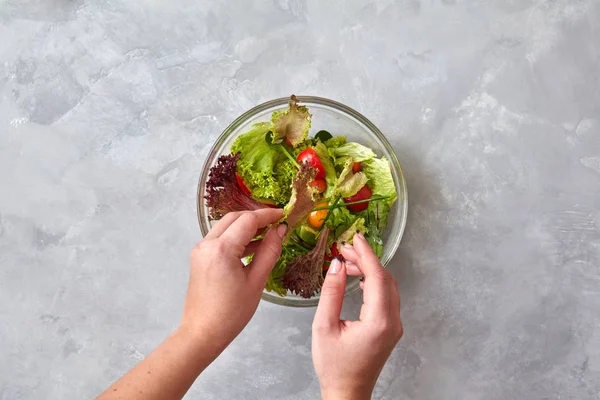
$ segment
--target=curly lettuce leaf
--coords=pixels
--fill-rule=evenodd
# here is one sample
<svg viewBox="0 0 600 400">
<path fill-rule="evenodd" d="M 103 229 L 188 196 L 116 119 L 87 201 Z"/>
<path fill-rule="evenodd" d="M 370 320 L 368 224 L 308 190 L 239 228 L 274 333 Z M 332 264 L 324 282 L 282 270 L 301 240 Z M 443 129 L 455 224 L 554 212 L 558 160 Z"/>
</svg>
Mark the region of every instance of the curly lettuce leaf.
<svg viewBox="0 0 600 400">
<path fill-rule="evenodd" d="M 328 148 L 322 142 L 318 141 L 313 147 L 313 148 L 319 159 L 324 169 L 325 175 L 325 179 L 327 184 L 327 188 L 324 194 L 325 198 L 330 198 L 333 194 L 335 190 L 337 179 L 335 167 L 331 158 L 328 152 Z"/>
<path fill-rule="evenodd" d="M 358 230 L 364 234 L 368 232 L 368 228 L 365 224 L 365 219 L 361 217 L 358 217 L 351 226 L 338 236 L 336 242 L 340 243 L 345 242 L 352 244 L 353 242 L 353 238 L 357 231 Z"/>
<path fill-rule="evenodd" d="M 220 156 L 217 161 L 217 164 L 210 169 L 209 178 L 206 184 L 206 190 L 207 194 L 205 196 L 206 204 L 209 209 L 209 215 L 210 219 L 216 220 L 221 218 L 229 212 L 236 211 L 255 210 L 265 208 L 266 206 L 249 197 L 242 189 L 237 181 L 236 174 L 236 166 L 240 155 L 238 153 Z"/>
<path fill-rule="evenodd" d="M 344 198 L 352 196 L 356 194 L 369 180 L 367 176 L 364 172 L 352 173 L 352 167 L 353 161 L 349 157 L 345 157 L 344 166 L 336 182 L 334 192 L 335 194 Z"/>
<path fill-rule="evenodd" d="M 329 227 L 331 232 L 333 232 L 333 237 L 337 238 L 354 223 L 358 217 L 356 214 L 352 214 L 346 207 L 339 207 L 331 210 L 331 214 L 325 223 Z"/>
<path fill-rule="evenodd" d="M 310 182 L 314 179 L 317 171 L 308 164 L 303 164 L 297 174 L 292 184 L 292 193 L 288 203 L 284 209 L 284 216 L 282 221 L 288 224 L 288 232 L 284 240 L 284 244 L 288 241 L 290 234 L 298 227 L 305 222 L 309 214 L 315 206 L 316 202 L 315 195 L 318 193 L 310 186 Z"/>
<path fill-rule="evenodd" d="M 271 119 L 273 127 L 273 143 L 282 143 L 286 137 L 293 147 L 303 142 L 308 137 L 308 133 L 311 125 L 311 115 L 306 106 L 299 106 L 295 95 L 291 95 L 288 110 L 281 110 L 273 112 Z"/>
<path fill-rule="evenodd" d="M 241 135 L 236 139 L 231 148 L 232 153 L 241 153 L 237 166 L 237 171 L 250 191 L 253 197 L 258 199 L 271 200 L 278 204 L 286 204 L 291 195 L 291 183 L 297 172 L 294 164 L 275 146 L 271 146 L 266 142 L 265 137 L 272 127 L 270 122 L 254 124 L 251 130 Z"/>
<path fill-rule="evenodd" d="M 346 137 L 344 136 L 337 136 L 328 140 L 324 143 L 329 150 L 331 150 L 345 144 L 346 142 Z"/>
<path fill-rule="evenodd" d="M 322 286 L 324 280 L 322 270 L 322 266 L 325 252 L 329 236 L 329 228 L 325 227 L 321 232 L 314 248 L 308 254 L 297 256 L 289 262 L 281 279 L 283 286 L 292 292 L 304 298 L 309 298 L 319 292 Z"/>
<path fill-rule="evenodd" d="M 281 254 L 273 269 L 269 275 L 265 288 L 268 291 L 277 293 L 280 297 L 285 297 L 287 293 L 287 289 L 283 285 L 281 279 L 285 272 L 287 266 L 290 261 L 298 256 L 306 254 L 309 251 L 301 251 L 298 247 L 288 246 L 283 246 Z"/>
<path fill-rule="evenodd" d="M 369 187 L 371 188 L 373 195 L 384 196 L 390 196 L 386 201 L 390 207 L 395 202 L 397 195 L 391 171 L 391 166 L 388 160 L 384 156 L 380 159 L 374 158 L 363 163 L 363 170 L 370 182 Z"/>
<path fill-rule="evenodd" d="M 362 145 L 354 142 L 348 142 L 337 147 L 331 148 L 331 153 L 334 158 L 345 157 L 350 157 L 353 162 L 361 162 L 366 161 L 372 159 L 376 157 L 375 153 L 368 147 Z"/>
</svg>

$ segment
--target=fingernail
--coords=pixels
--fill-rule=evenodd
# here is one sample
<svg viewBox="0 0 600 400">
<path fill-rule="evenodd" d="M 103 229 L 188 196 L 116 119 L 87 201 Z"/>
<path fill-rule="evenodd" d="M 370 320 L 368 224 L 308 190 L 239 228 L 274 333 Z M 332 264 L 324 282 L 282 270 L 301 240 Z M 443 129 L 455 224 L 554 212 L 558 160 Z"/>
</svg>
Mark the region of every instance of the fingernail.
<svg viewBox="0 0 600 400">
<path fill-rule="evenodd" d="M 334 257 L 334 258 L 331 262 L 328 270 L 328 274 L 335 274 L 338 272 L 339 272 L 341 265 L 340 259 L 338 257 Z"/>
<path fill-rule="evenodd" d="M 359 238 L 364 239 L 364 237 L 361 231 L 359 230 L 356 231 L 356 236 L 361 237 Z"/>
<path fill-rule="evenodd" d="M 347 244 L 345 243 L 347 242 L 343 241 L 340 243 L 344 246 Z"/>
<path fill-rule="evenodd" d="M 359 279 L 359 281 L 364 282 L 365 280 L 365 279 L 362 275 Z"/>
<path fill-rule="evenodd" d="M 342 242 L 343 247 L 350 249 L 353 247 L 350 243 L 344 242 Z"/>
<path fill-rule="evenodd" d="M 276 229 L 277 233 L 280 237 L 281 238 L 283 238 L 287 232 L 288 226 L 286 222 L 282 222 Z"/>
</svg>

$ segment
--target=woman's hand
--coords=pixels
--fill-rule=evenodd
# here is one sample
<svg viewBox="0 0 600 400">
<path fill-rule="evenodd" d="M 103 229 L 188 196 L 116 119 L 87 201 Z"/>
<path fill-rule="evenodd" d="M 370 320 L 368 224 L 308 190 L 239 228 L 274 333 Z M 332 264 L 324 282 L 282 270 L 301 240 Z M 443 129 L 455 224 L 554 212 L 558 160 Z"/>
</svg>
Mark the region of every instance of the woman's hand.
<svg viewBox="0 0 600 400">
<path fill-rule="evenodd" d="M 316 372 L 321 386 L 322 397 L 326 400 L 353 399 L 370 399 L 374 386 L 381 371 L 391 352 L 403 333 L 400 317 L 400 299 L 395 279 L 382 266 L 362 234 L 358 233 L 353 238 L 354 245 L 345 244 L 341 250 L 346 263 L 333 259 L 321 291 L 320 299 L 313 324 L 312 354 Z M 363 290 L 363 304 L 358 321 L 343 321 L 339 319 L 342 306 L 347 273 L 351 275 L 364 275 L 365 281 L 360 283 Z"/>
<path fill-rule="evenodd" d="M 260 230 L 282 218 L 282 209 L 263 209 L 255 211 L 227 214 L 192 251 L 189 284 L 181 326 L 135 367 L 97 398 L 101 400 L 125 399 L 138 400 L 181 399 L 197 377 L 224 349 L 240 332 L 255 312 L 268 276 L 281 253 L 281 242 L 287 227 L 282 225 L 269 229 L 262 241 L 251 242 Z M 247 266 L 242 265 L 241 258 L 254 253 L 253 261 Z"/>
<path fill-rule="evenodd" d="M 208 338 L 222 351 L 241 331 L 252 317 L 257 307 L 269 274 L 280 255 L 282 239 L 287 229 L 287 225 L 283 224 L 268 230 L 261 241 L 252 241 L 259 231 L 280 219 L 283 214 L 282 209 L 267 208 L 250 212 L 239 212 L 226 214 L 193 249 L 191 255 L 191 264 L 189 284 L 180 329 L 193 332 Z M 248 266 L 244 266 L 241 259 L 250 254 L 254 254 L 252 261 Z"/>
</svg>

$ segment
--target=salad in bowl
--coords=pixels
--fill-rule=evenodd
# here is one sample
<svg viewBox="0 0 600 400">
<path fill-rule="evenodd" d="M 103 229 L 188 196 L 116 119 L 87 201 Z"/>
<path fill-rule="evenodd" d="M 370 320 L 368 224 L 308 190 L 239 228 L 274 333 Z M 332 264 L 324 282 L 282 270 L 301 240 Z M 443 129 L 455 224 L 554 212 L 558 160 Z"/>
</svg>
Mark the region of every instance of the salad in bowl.
<svg viewBox="0 0 600 400">
<path fill-rule="evenodd" d="M 381 258 L 384 253 L 385 230 L 391 215 L 397 213 L 398 192 L 397 187 L 399 166 L 395 171 L 388 157 L 378 156 L 373 149 L 349 138 L 335 126 L 319 126 L 320 130 L 311 135 L 313 116 L 309 108 L 292 95 L 286 108 L 273 110 L 269 120 L 255 122 L 233 139 L 228 152 L 222 152 L 205 175 L 204 187 L 199 190 L 200 199 L 204 202 L 203 210 L 210 221 L 218 220 L 229 212 L 273 207 L 284 208 L 283 222 L 287 223 L 288 229 L 283 242 L 282 252 L 268 279 L 265 289 L 268 293 L 283 297 L 292 296 L 308 299 L 318 296 L 329 264 L 333 257 L 341 257 L 338 248 L 343 242 L 351 243 L 356 231 L 362 232 L 376 254 Z M 402 178 L 400 194 L 403 207 L 400 236 L 403 230 L 406 212 L 405 187 Z"/>
</svg>

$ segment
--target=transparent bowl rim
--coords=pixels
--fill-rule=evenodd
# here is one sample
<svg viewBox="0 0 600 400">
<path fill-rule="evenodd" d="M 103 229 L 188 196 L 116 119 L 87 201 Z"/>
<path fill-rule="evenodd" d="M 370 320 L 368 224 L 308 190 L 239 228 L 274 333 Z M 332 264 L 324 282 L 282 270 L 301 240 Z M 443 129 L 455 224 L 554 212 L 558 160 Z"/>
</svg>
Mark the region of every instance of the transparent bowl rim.
<svg viewBox="0 0 600 400">
<path fill-rule="evenodd" d="M 355 110 L 339 102 L 326 98 L 314 96 L 296 96 L 299 103 L 320 105 L 334 109 L 355 119 L 366 127 L 380 141 L 387 152 L 386 156 L 398 175 L 397 189 L 398 199 L 403 199 L 402 205 L 398 200 L 397 205 L 402 215 L 398 235 L 394 238 L 389 238 L 388 245 L 392 246 L 392 251 L 382 256 L 381 262 L 384 267 L 388 265 L 398 248 L 407 223 L 408 201 L 407 187 L 402 168 L 393 148 L 382 132 L 367 118 Z M 197 215 L 201 233 L 203 237 L 208 233 L 210 227 L 205 225 L 207 218 L 203 204 L 200 199 L 204 197 L 204 182 L 206 182 L 211 165 L 211 161 L 217 156 L 218 150 L 229 137 L 234 132 L 250 118 L 269 109 L 287 105 L 290 99 L 289 97 L 281 97 L 260 104 L 243 113 L 230 124 L 221 134 L 211 148 L 205 159 L 199 178 L 196 195 Z M 302 299 L 283 297 L 263 291 L 262 299 L 275 304 L 294 307 L 313 307 L 318 304 L 319 296 L 308 299 Z M 348 296 L 356 292 L 360 288 L 357 281 L 353 286 L 347 287 L 344 295 Z"/>
</svg>

